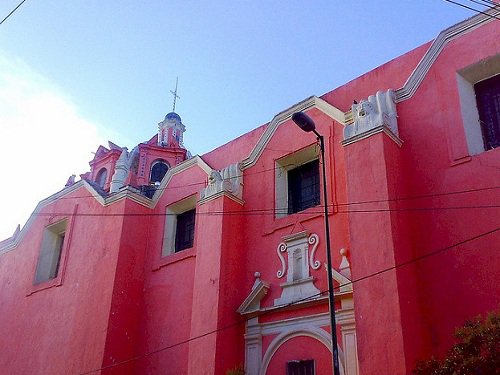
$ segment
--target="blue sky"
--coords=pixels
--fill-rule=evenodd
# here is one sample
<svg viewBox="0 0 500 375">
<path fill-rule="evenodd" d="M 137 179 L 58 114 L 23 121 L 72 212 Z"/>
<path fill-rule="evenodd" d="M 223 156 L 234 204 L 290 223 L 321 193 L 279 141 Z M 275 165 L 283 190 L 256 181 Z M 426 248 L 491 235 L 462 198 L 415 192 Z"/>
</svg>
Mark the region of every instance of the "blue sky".
<svg viewBox="0 0 500 375">
<path fill-rule="evenodd" d="M 158 122 L 172 109 L 172 91 L 179 76 L 179 97 L 176 109 L 187 128 L 183 141 L 193 154 L 202 154 L 271 120 L 275 114 L 312 95 L 321 95 L 436 37 L 441 30 L 476 14 L 442 0 L 275 1 L 177 1 L 27 0 L 0 28 L 0 159 L 14 161 L 21 148 L 26 157 L 5 167 L 0 190 L 0 239 L 10 236 L 18 223 L 24 224 L 38 201 L 62 188 L 68 176 L 85 172 L 97 146 L 109 139 L 121 146 L 131 147 L 155 134 Z M 0 19 L 9 13 L 21 0 L 1 0 Z M 462 0 L 464 4 L 480 9 L 484 7 Z M 12 196 L 12 184 L 16 186 L 16 200 Z M 19 165 L 27 162 L 31 168 Z"/>
</svg>

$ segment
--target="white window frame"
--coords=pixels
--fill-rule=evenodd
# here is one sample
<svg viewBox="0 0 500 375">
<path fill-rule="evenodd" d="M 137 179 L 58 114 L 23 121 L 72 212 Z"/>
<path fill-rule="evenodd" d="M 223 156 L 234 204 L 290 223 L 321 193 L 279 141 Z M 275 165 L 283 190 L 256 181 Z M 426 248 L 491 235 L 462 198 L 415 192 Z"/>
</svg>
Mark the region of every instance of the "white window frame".
<svg viewBox="0 0 500 375">
<path fill-rule="evenodd" d="M 500 54 L 498 54 L 458 71 L 456 75 L 461 111 L 469 154 L 474 155 L 481 153 L 485 151 L 484 143 L 482 133 L 474 88 L 475 84 L 492 77 L 500 73 Z"/>
<path fill-rule="evenodd" d="M 197 195 L 193 195 L 170 205 L 166 209 L 166 217 L 165 222 L 163 243 L 162 252 L 162 257 L 164 257 L 175 253 L 175 240 L 177 224 L 177 216 L 189 210 L 196 209 L 197 199 Z M 197 224 L 195 219 L 195 229 Z"/>
<path fill-rule="evenodd" d="M 276 174 L 275 175 L 275 217 L 280 218 L 288 216 L 288 171 L 294 169 L 312 161 L 319 159 L 319 147 L 316 143 L 309 146 L 294 153 L 279 159 L 275 161 Z"/>
<path fill-rule="evenodd" d="M 34 285 L 42 284 L 57 278 L 61 271 L 62 267 L 61 261 L 62 259 L 64 248 L 66 246 L 66 242 L 64 238 L 67 230 L 68 219 L 64 219 L 48 226 L 44 229 L 43 236 L 36 267 L 33 282 Z"/>
</svg>

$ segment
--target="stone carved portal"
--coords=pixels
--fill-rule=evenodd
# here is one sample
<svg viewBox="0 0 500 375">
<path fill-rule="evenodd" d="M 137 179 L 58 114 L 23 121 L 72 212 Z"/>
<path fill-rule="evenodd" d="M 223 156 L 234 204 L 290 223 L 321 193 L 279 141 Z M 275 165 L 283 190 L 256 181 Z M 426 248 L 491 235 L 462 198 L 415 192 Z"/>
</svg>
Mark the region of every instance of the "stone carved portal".
<svg viewBox="0 0 500 375">
<path fill-rule="evenodd" d="M 312 276 L 310 276 L 309 267 L 315 270 L 321 266 L 320 261 L 313 259 L 319 242 L 319 237 L 315 234 L 309 235 L 304 231 L 284 237 L 283 242 L 278 245 L 277 254 L 281 263 L 281 269 L 277 271 L 277 277 L 282 278 L 286 275 L 286 282 L 280 285 L 282 288 L 282 296 L 274 301 L 274 306 L 285 304 L 296 301 L 306 299 L 309 297 L 314 298 L 320 296 L 320 292 L 314 285 Z M 281 253 L 287 252 L 286 260 Z M 312 246 L 311 251 L 308 246 Z"/>
<path fill-rule="evenodd" d="M 274 307 L 261 309 L 260 302 L 265 296 L 271 287 L 270 283 L 260 279 L 260 273 L 256 271 L 254 284 L 250 293 L 238 310 L 240 314 L 247 317 L 245 340 L 245 374 L 250 375 L 268 375 L 268 367 L 277 351 L 288 341 L 301 336 L 311 337 L 320 341 L 327 347 L 331 347 L 330 335 L 328 330 L 330 322 L 329 312 L 312 315 L 297 314 L 296 316 L 287 319 L 259 322 L 259 316 L 264 310 L 268 315 L 272 310 L 280 312 L 284 305 L 279 306 L 275 303 Z M 343 248 L 339 251 L 342 257 L 339 270 L 333 269 L 333 279 L 340 287 L 336 297 L 340 302 L 340 309 L 336 310 L 337 325 L 340 329 L 339 342 L 339 358 L 342 375 L 359 375 L 356 330 L 350 263 L 347 258 L 348 251 Z M 296 275 L 302 275 L 306 281 L 310 279 L 308 267 L 315 269 L 320 267 L 320 262 L 314 260 L 314 255 L 318 241 L 318 236 L 314 234 L 308 236 L 306 232 L 302 232 L 284 238 L 276 250 L 280 258 L 282 267 L 277 273 L 277 278 L 282 278 L 287 274 L 287 283 L 280 285 L 283 289 L 282 298 L 287 293 L 294 288 L 293 284 L 299 285 L 304 279 L 293 281 Z M 307 267 L 300 272 L 292 270 L 293 266 L 307 263 Z M 264 337 L 272 338 L 270 343 L 263 342 Z M 294 264 L 293 260 L 298 254 L 302 256 Z M 282 255 L 286 250 L 288 254 L 287 260 Z M 326 300 L 316 300 L 316 302 L 325 304 Z"/>
</svg>

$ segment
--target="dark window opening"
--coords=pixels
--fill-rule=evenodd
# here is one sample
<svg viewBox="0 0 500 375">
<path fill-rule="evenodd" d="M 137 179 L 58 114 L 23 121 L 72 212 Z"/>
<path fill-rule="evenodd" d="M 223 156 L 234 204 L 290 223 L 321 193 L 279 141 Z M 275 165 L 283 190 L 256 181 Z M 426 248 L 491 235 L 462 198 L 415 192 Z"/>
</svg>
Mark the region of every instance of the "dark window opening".
<svg viewBox="0 0 500 375">
<path fill-rule="evenodd" d="M 154 164 L 151 169 L 150 183 L 153 184 L 157 182 L 161 182 L 163 178 L 167 172 L 169 168 L 167 164 L 165 162 L 159 161 L 155 163 Z"/>
<path fill-rule="evenodd" d="M 192 247 L 194 238 L 195 216 L 195 209 L 192 209 L 181 214 L 177 215 L 176 231 L 175 236 L 175 253 Z"/>
<path fill-rule="evenodd" d="M 480 82 L 474 85 L 474 89 L 476 94 L 476 99 L 485 150 L 489 150 L 500 146 L 500 73 L 498 75 Z"/>
<path fill-rule="evenodd" d="M 320 190 L 319 167 L 319 160 L 314 160 L 294 169 L 288 171 L 288 213 L 290 214 L 302 211 L 306 209 L 320 204 Z"/>
<path fill-rule="evenodd" d="M 156 191 L 156 187 L 155 186 L 147 185 L 142 185 L 140 188 L 141 193 L 147 197 L 151 199 Z"/>
<path fill-rule="evenodd" d="M 102 188 L 104 188 L 105 183 L 106 185 L 107 177 L 107 169 L 105 168 L 101 168 L 98 173 L 96 177 L 95 182 Z"/>
<path fill-rule="evenodd" d="M 302 360 L 298 361 L 292 361 L 287 363 L 287 368 L 286 375 L 314 375 L 315 371 L 314 360 Z"/>
</svg>

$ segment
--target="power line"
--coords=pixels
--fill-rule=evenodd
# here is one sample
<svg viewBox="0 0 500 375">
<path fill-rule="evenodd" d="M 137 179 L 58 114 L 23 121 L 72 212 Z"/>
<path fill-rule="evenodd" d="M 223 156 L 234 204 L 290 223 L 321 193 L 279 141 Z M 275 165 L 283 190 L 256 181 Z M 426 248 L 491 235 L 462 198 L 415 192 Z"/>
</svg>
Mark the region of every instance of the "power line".
<svg viewBox="0 0 500 375">
<path fill-rule="evenodd" d="M 441 196 L 466 193 L 477 192 L 487 190 L 498 189 L 500 186 L 489 186 L 491 187 L 486 187 L 447 192 L 434 193 L 419 195 L 413 195 L 405 197 L 399 197 L 380 200 L 370 200 L 353 202 L 339 203 L 333 204 L 338 206 L 345 205 L 372 203 L 394 201 L 424 198 Z M 166 186 L 162 188 L 157 188 L 156 191 L 163 191 L 171 189 L 176 189 L 183 188 L 200 185 L 207 185 L 207 181 L 203 181 L 194 183 L 186 184 L 179 186 Z M 63 197 L 57 198 L 58 200 L 67 199 L 71 199 L 93 197 L 95 198 L 99 196 L 103 198 L 108 198 L 98 195 L 98 196 L 91 194 L 86 194 L 86 195 Z M 257 174 L 268 172 L 277 169 L 275 168 L 269 168 L 261 171 L 245 174 L 246 177 Z M 226 178 L 221 181 L 230 181 L 232 178 Z M 288 164 L 287 167 L 292 166 L 296 166 L 296 164 Z"/>
<path fill-rule="evenodd" d="M 483 6 L 487 6 L 490 9 L 494 9 L 497 4 L 498 6 L 498 4 L 491 0 L 479 0 L 479 3 L 478 0 L 468 0 L 468 1 L 476 3 Z"/>
<path fill-rule="evenodd" d="M 470 2 L 483 6 L 487 7 L 489 9 L 493 9 L 496 7 L 490 5 L 495 3 L 492 3 L 485 0 L 467 0 Z"/>
<path fill-rule="evenodd" d="M 4 23 L 4 21 L 6 21 L 20 6 L 27 0 L 23 0 L 6 16 L 1 22 L 0 20 L 0 25 Z"/>
<path fill-rule="evenodd" d="M 357 283 L 396 269 L 448 251 L 462 245 L 476 240 L 494 233 L 500 230 L 500 226 L 491 230 L 458 242 L 448 246 L 441 248 L 411 259 L 407 261 L 404 261 L 387 268 L 375 272 L 350 281 L 349 283 L 341 284 L 334 289 L 338 290 L 342 287 Z M 135 356 L 119 362 L 96 369 L 81 373 L 78 375 L 86 375 L 125 364 L 158 353 L 190 342 L 207 336 L 227 329 L 235 327 L 241 324 L 246 323 L 247 319 L 243 319 L 234 323 L 212 330 L 200 335 L 163 347 L 150 352 Z M 268 310 L 257 314 L 254 316 L 259 317 L 270 314 L 308 300 L 310 300 L 326 293 L 328 291 L 322 291 L 312 296 L 311 296 L 279 306 L 272 310 Z"/>
<path fill-rule="evenodd" d="M 460 3 L 456 2 L 452 0 L 443 0 L 449 3 L 454 4 L 461 7 L 474 11 L 474 12 L 489 16 L 490 17 L 495 19 L 500 20 L 498 17 L 492 14 L 476 9 Z M 490 7 L 490 9 L 494 9 L 496 8 Z"/>
<path fill-rule="evenodd" d="M 490 187 L 485 187 L 473 189 L 460 190 L 456 191 L 435 193 L 418 195 L 414 195 L 403 197 L 399 197 L 377 200 L 369 200 L 329 204 L 328 207 L 335 209 L 339 207 L 346 206 L 368 204 L 389 202 L 393 202 L 409 200 L 418 199 L 438 197 L 453 195 L 458 194 L 462 194 L 492 190 L 499 189 L 500 186 L 492 186 Z M 81 195 L 83 196 L 78 196 L 62 197 L 57 199 L 75 199 L 82 198 L 97 197 L 94 195 Z M 261 210 L 274 211 L 278 212 L 281 210 L 273 208 L 274 209 L 259 209 Z M 163 189 L 169 189 L 167 187 Z M 189 185 L 191 186 L 195 184 Z"/>
<path fill-rule="evenodd" d="M 364 209 L 339 210 L 335 213 L 367 213 L 390 212 L 434 211 L 439 210 L 454 210 L 479 209 L 500 208 L 500 205 L 472 205 L 470 206 L 453 206 L 431 207 L 396 208 Z M 165 212 L 159 213 L 80 213 L 54 212 L 38 212 L 36 216 L 54 216 L 77 217 L 154 217 L 177 216 L 177 213 L 169 213 Z M 257 209 L 234 211 L 222 211 L 200 212 L 195 213 L 196 216 L 254 216 L 284 214 L 288 213 L 286 209 L 282 210 L 273 208 L 271 209 Z M 321 211 L 315 211 L 308 210 L 294 213 L 292 215 L 319 215 L 324 213 Z"/>
</svg>

